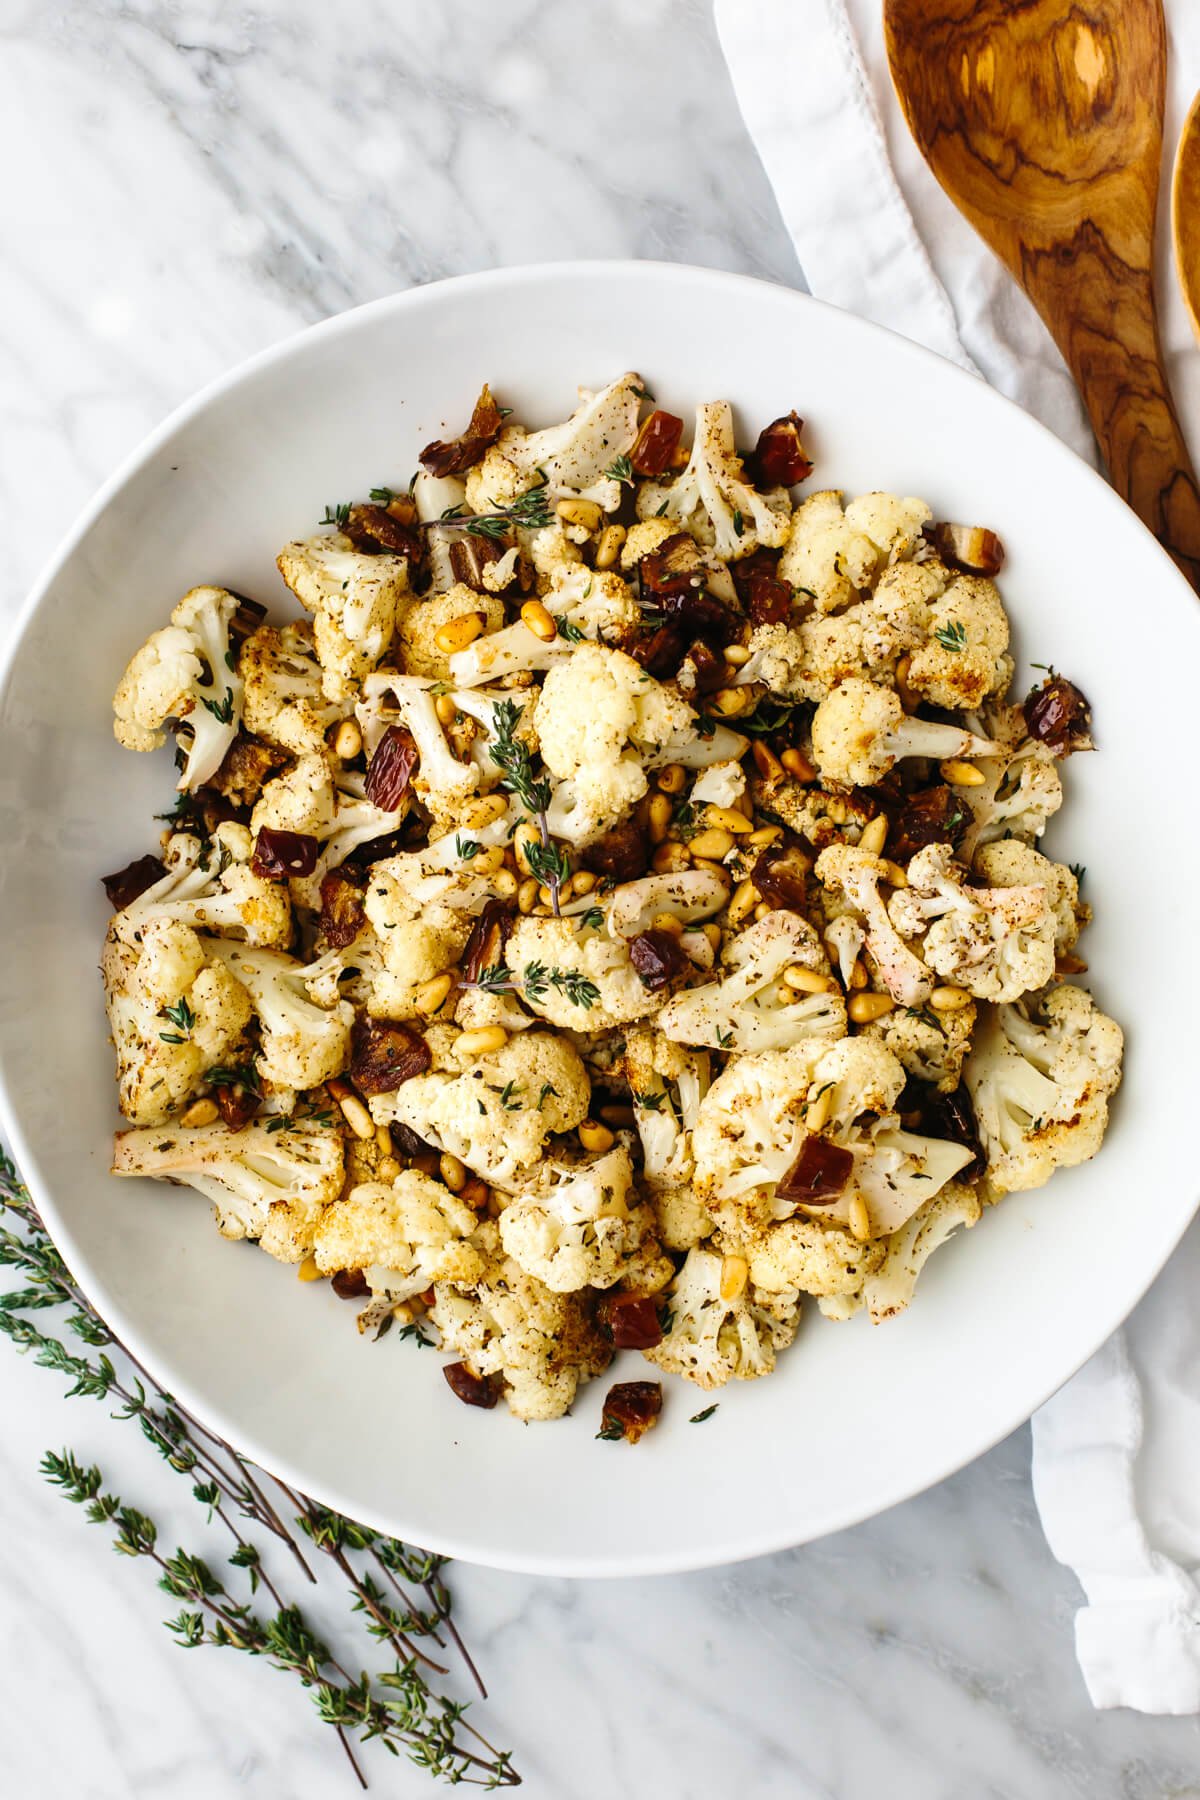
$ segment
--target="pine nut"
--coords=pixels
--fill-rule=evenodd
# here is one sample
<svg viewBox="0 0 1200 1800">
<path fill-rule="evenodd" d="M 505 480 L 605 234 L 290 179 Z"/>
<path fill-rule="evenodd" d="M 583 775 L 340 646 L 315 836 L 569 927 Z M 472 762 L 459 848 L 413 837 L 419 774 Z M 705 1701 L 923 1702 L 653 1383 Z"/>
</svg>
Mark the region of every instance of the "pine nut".
<svg viewBox="0 0 1200 1800">
<path fill-rule="evenodd" d="M 773 825 L 753 830 L 748 837 L 747 842 L 749 846 L 758 847 L 765 847 L 775 843 L 784 835 L 781 827 Z"/>
<path fill-rule="evenodd" d="M 636 1116 L 633 1107 L 628 1105 L 611 1104 L 600 1107 L 600 1117 L 609 1125 L 615 1129 L 636 1129 Z"/>
<path fill-rule="evenodd" d="M 965 989 L 951 985 L 943 985 L 934 988 L 930 998 L 930 1006 L 937 1011 L 957 1011 L 970 1004 L 971 996 Z"/>
<path fill-rule="evenodd" d="M 705 821 L 710 826 L 737 835 L 748 834 L 752 829 L 751 823 L 742 812 L 734 808 L 715 805 L 708 805 L 705 810 Z"/>
<path fill-rule="evenodd" d="M 843 800 L 835 796 L 827 796 L 825 802 L 825 815 L 830 823 L 840 826 L 845 824 L 849 816 L 846 804 Z"/>
<path fill-rule="evenodd" d="M 419 1014 L 424 1017 L 432 1017 L 441 1009 L 449 995 L 453 984 L 453 978 L 449 972 L 445 972 L 425 982 L 417 988 L 414 998 L 414 1004 Z"/>
<path fill-rule="evenodd" d="M 497 874 L 504 866 L 504 849 L 499 846 L 490 846 L 479 850 L 470 860 L 468 867 L 470 873 L 484 876 Z"/>
<path fill-rule="evenodd" d="M 751 881 L 745 880 L 735 889 L 727 910 L 727 924 L 730 929 L 735 929 L 745 921 L 761 898 L 760 894 Z"/>
<path fill-rule="evenodd" d="M 515 830 L 512 841 L 512 847 L 518 869 L 525 875 L 531 874 L 532 870 L 528 855 L 528 847 L 540 845 L 541 839 L 539 829 L 529 821 L 523 821 Z"/>
<path fill-rule="evenodd" d="M 527 915 L 531 913 L 537 901 L 539 884 L 535 878 L 530 877 L 521 883 L 517 895 L 518 908 L 521 913 Z"/>
<path fill-rule="evenodd" d="M 538 890 L 538 896 L 541 904 L 548 908 L 553 908 L 553 894 L 549 884 L 540 884 Z M 560 889 L 560 904 L 562 897 Z"/>
<path fill-rule="evenodd" d="M 890 995 L 871 992 L 861 992 L 853 995 L 848 1004 L 847 1010 L 850 1019 L 857 1023 L 868 1023 L 880 1019 L 894 1010 L 895 1002 Z"/>
<path fill-rule="evenodd" d="M 440 723 L 445 727 L 453 726 L 459 712 L 452 696 L 447 694 L 436 696 L 435 703 L 435 712 Z"/>
<path fill-rule="evenodd" d="M 665 911 L 658 914 L 651 920 L 650 929 L 664 931 L 677 938 L 682 935 L 683 927 L 678 917 L 672 913 Z"/>
<path fill-rule="evenodd" d="M 509 804 L 507 796 L 501 792 L 475 798 L 468 808 L 464 808 L 463 826 L 467 829 L 482 830 L 486 825 L 496 822 L 508 812 Z"/>
<path fill-rule="evenodd" d="M 867 985 L 868 977 L 861 960 L 856 960 L 851 969 L 848 986 L 853 990 L 863 990 Z"/>
<path fill-rule="evenodd" d="M 376 1146 L 381 1156 L 388 1156 L 393 1154 L 394 1147 L 389 1126 L 380 1124 L 376 1127 L 375 1138 Z"/>
<path fill-rule="evenodd" d="M 752 756 L 759 773 L 765 779 L 778 778 L 782 772 L 783 765 L 773 751 L 761 740 L 756 739 L 752 743 Z"/>
<path fill-rule="evenodd" d="M 566 498 L 559 501 L 555 509 L 558 516 L 564 523 L 577 526 L 589 531 L 594 531 L 600 526 L 603 516 L 602 508 L 596 503 L 585 499 Z"/>
<path fill-rule="evenodd" d="M 180 1125 L 186 1128 L 202 1128 L 214 1124 L 219 1116 L 219 1108 L 212 1098 L 201 1098 L 190 1104 L 180 1117 Z"/>
<path fill-rule="evenodd" d="M 712 948 L 715 956 L 721 950 L 722 936 L 721 928 L 712 921 L 702 924 L 700 930 Z"/>
<path fill-rule="evenodd" d="M 362 748 L 362 737 L 360 727 L 354 719 L 347 719 L 340 723 L 335 733 L 333 745 L 334 752 L 341 760 L 351 760 L 359 754 Z"/>
<path fill-rule="evenodd" d="M 691 859 L 686 845 L 675 841 L 667 841 L 658 845 L 653 856 L 651 866 L 654 873 L 678 873 L 690 867 Z"/>
<path fill-rule="evenodd" d="M 730 665 L 736 667 L 744 666 L 750 660 L 751 652 L 748 647 L 736 644 L 730 644 L 723 651 L 724 660 Z"/>
<path fill-rule="evenodd" d="M 647 833 L 651 844 L 661 845 L 666 838 L 671 821 L 673 809 L 669 796 L 663 793 L 657 793 L 650 798 L 647 817 Z"/>
<path fill-rule="evenodd" d="M 594 567 L 600 570 L 609 569 L 616 564 L 626 537 L 625 527 L 619 524 L 611 524 L 606 526 L 598 541 L 594 559 Z"/>
<path fill-rule="evenodd" d="M 439 1170 L 443 1182 L 454 1194 L 460 1194 L 468 1181 L 468 1170 L 459 1158 L 451 1153 L 445 1152 L 440 1155 Z"/>
<path fill-rule="evenodd" d="M 459 1197 L 475 1211 L 480 1211 L 489 1206 L 492 1196 L 488 1186 L 480 1177 L 472 1177 L 464 1184 Z"/>
<path fill-rule="evenodd" d="M 590 1118 L 585 1120 L 578 1126 L 578 1135 L 582 1146 L 589 1151 L 600 1153 L 605 1152 L 612 1148 L 615 1142 L 615 1134 L 600 1121 Z"/>
<path fill-rule="evenodd" d="M 815 780 L 817 772 L 813 765 L 798 749 L 791 748 L 783 751 L 779 759 L 783 769 L 803 783 L 809 783 Z"/>
<path fill-rule="evenodd" d="M 988 777 L 971 763 L 958 759 L 950 759 L 940 764 L 940 773 L 944 781 L 953 785 L 968 787 L 977 787 L 985 784 Z"/>
<path fill-rule="evenodd" d="M 717 861 L 722 860 L 734 848 L 734 838 L 728 830 L 720 829 L 705 829 L 689 840 L 689 848 L 693 857 Z"/>
<path fill-rule="evenodd" d="M 658 773 L 656 779 L 656 785 L 663 793 L 673 795 L 681 792 L 686 782 L 686 771 L 683 766 L 677 763 L 665 765 Z"/>
<path fill-rule="evenodd" d="M 401 1165 L 393 1156 L 388 1156 L 381 1159 L 377 1168 L 377 1177 L 382 1183 L 391 1184 L 397 1179 L 401 1172 Z"/>
<path fill-rule="evenodd" d="M 484 624 L 484 617 L 479 612 L 470 612 L 448 621 L 436 631 L 434 639 L 436 648 L 444 654 L 451 655 L 464 649 L 481 634 Z"/>
<path fill-rule="evenodd" d="M 726 687 L 717 691 L 713 700 L 714 709 L 724 717 L 735 717 L 751 709 L 755 703 L 755 696 L 751 694 L 748 688 L 738 688 Z"/>
<path fill-rule="evenodd" d="M 749 1264 L 743 1256 L 730 1254 L 723 1258 L 720 1280 L 720 1298 L 727 1301 L 737 1299 L 746 1288 L 749 1272 Z"/>
<path fill-rule="evenodd" d="M 473 1058 L 499 1050 L 507 1043 L 509 1034 L 503 1026 L 495 1024 L 463 1032 L 456 1041 L 455 1048 L 460 1057 Z"/>
<path fill-rule="evenodd" d="M 896 888 L 905 888 L 908 884 L 907 873 L 901 865 L 889 859 L 881 859 L 883 867 L 883 879 L 890 885 Z"/>
<path fill-rule="evenodd" d="M 375 1138 L 376 1126 L 365 1104 L 346 1081 L 339 1078 L 328 1083 L 329 1092 L 335 1100 L 354 1136 L 363 1141 Z"/>
<path fill-rule="evenodd" d="M 911 667 L 911 656 L 906 654 L 898 660 L 895 670 L 895 680 L 897 692 L 905 706 L 905 711 L 911 711 L 921 697 L 913 691 L 909 683 L 909 675 Z"/>
<path fill-rule="evenodd" d="M 558 634 L 556 621 L 542 602 L 536 598 L 526 602 L 521 608 L 520 616 L 522 621 L 531 632 L 544 642 L 552 642 Z"/>
<path fill-rule="evenodd" d="M 730 872 L 723 864 L 704 858 L 693 856 L 692 866 L 696 869 L 722 880 L 728 885 L 730 881 Z"/>
<path fill-rule="evenodd" d="M 880 813 L 864 827 L 860 836 L 858 848 L 876 855 L 881 855 L 888 834 L 888 820 L 886 814 Z"/>
<path fill-rule="evenodd" d="M 872 1235 L 871 1220 L 867 1204 L 861 1195 L 856 1194 L 851 1197 L 847 1207 L 847 1219 L 852 1236 L 859 1242 L 868 1242 Z"/>
<path fill-rule="evenodd" d="M 810 994 L 818 994 L 830 992 L 837 986 L 832 977 L 799 965 L 791 965 L 784 970 L 783 981 L 790 988 L 798 992 Z"/>
<path fill-rule="evenodd" d="M 510 870 L 503 868 L 496 872 L 492 885 L 498 898 L 507 901 L 514 899 L 517 895 L 519 886 L 517 876 Z"/>
<path fill-rule="evenodd" d="M 806 1104 L 804 1112 L 804 1127 L 810 1133 L 818 1133 L 827 1123 L 831 1111 L 834 1087 L 832 1083 L 827 1083 L 820 1088 Z"/>
<path fill-rule="evenodd" d="M 770 916 L 774 909 L 768 902 L 762 901 L 755 906 L 753 918 L 756 923 L 765 918 Z"/>
<path fill-rule="evenodd" d="M 307 1254 L 297 1268 L 298 1279 L 305 1282 L 315 1282 L 323 1279 L 323 1273 L 319 1268 L 313 1255 Z"/>
<path fill-rule="evenodd" d="M 599 878 L 593 871 L 581 870 L 574 873 L 572 879 L 573 893 L 579 897 L 594 891 Z"/>
</svg>

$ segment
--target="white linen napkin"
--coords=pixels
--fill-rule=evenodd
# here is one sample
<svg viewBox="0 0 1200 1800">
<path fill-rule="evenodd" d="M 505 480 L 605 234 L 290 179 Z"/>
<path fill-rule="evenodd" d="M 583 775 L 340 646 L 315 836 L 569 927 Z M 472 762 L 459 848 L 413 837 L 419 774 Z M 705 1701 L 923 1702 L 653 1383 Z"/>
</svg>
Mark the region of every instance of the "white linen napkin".
<svg viewBox="0 0 1200 1800">
<path fill-rule="evenodd" d="M 1052 341 L 1030 303 L 938 186 L 911 138 L 890 83 L 878 0 L 714 0 L 718 30 L 744 120 L 759 150 L 812 293 L 902 332 L 983 377 L 1034 414 L 1093 464 L 1097 456 L 1080 399 Z M 1126 1326 L 1034 1417 L 1033 1488 L 1050 1548 L 1079 1578 L 1088 1599 L 1076 1618 L 1076 1651 L 1093 1705 L 1165 1713 L 1200 1712 L 1200 1306 L 1200 1222 Z M 1200 10 L 1186 0 L 1168 0 L 1170 55 L 1164 167 L 1159 213 L 1158 268 L 1160 319 L 1174 393 L 1195 457 L 1200 453 L 1200 361 L 1171 263 L 1168 198 L 1173 146 L 1200 78 Z"/>
</svg>

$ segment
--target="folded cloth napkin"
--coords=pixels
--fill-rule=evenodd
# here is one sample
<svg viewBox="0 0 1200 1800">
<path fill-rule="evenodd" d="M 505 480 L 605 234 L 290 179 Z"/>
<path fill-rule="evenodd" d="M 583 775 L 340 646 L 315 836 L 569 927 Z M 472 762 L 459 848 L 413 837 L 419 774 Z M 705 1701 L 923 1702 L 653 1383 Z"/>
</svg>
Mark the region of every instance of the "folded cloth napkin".
<svg viewBox="0 0 1200 1800">
<path fill-rule="evenodd" d="M 812 293 L 902 332 L 991 381 L 1094 463 L 1097 455 L 1079 397 L 1053 343 L 1030 303 L 938 186 L 907 131 L 888 73 L 879 0 L 714 0 L 718 30 L 744 120 L 758 148 Z M 1092 1703 L 1166 1713 L 1200 1712 L 1200 1308 L 1200 1228 L 1196 1223 L 1130 1322 L 1033 1419 L 1034 1492 L 1052 1553 L 1075 1571 L 1088 1597 L 1076 1620 L 1076 1649 Z M 1194 456 L 1200 451 L 1200 360 L 1171 265 L 1168 201 L 1171 153 L 1200 77 L 1200 10 L 1188 0 L 1168 1 L 1170 47 L 1166 147 L 1158 236 L 1160 314 L 1171 379 Z"/>
</svg>

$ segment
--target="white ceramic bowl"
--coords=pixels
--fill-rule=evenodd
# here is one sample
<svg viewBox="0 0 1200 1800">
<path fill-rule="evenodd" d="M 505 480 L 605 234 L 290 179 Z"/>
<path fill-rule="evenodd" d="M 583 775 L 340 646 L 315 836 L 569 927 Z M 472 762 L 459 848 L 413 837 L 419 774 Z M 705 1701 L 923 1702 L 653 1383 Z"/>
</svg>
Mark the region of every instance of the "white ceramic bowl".
<svg viewBox="0 0 1200 1800">
<path fill-rule="evenodd" d="M 957 1469 L 1023 1421 L 1120 1323 L 1163 1263 L 1194 1211 L 1195 1032 L 1200 985 L 1188 924 L 1196 921 L 1195 678 L 1200 666 L 1200 605 L 1163 553 L 1103 482 L 1036 424 L 981 383 L 900 338 L 781 288 L 689 267 L 611 263 L 513 270 L 437 283 L 351 312 L 261 355 L 184 406 L 112 479 L 70 535 L 29 603 L 0 699 L 0 941 L 6 948 L 0 1007 L 3 1122 L 47 1222 L 94 1303 L 128 1345 L 188 1407 L 257 1460 L 327 1504 L 428 1547 L 507 1568 L 585 1575 L 664 1571 L 732 1560 L 809 1539 L 877 1512 Z M 201 1197 L 166 1185 L 115 1182 L 105 1172 L 117 1113 L 96 962 L 106 914 L 98 877 L 155 845 L 154 815 L 172 804 L 171 757 L 123 753 L 111 738 L 109 699 L 127 657 L 191 584 L 214 581 L 283 606 L 273 555 L 284 540 L 313 530 L 326 505 L 385 482 L 403 486 L 425 441 L 459 428 L 483 379 L 534 424 L 563 417 L 579 383 L 594 384 L 636 366 L 662 405 L 684 414 L 699 399 L 730 397 L 748 436 L 788 407 L 802 412 L 819 484 L 920 494 L 943 516 L 996 528 L 1009 549 L 1002 585 L 1021 654 L 1066 670 L 1093 700 L 1099 753 L 1069 762 L 1066 805 L 1047 838 L 1053 854 L 1088 865 L 1090 986 L 1128 1032 L 1126 1076 L 1102 1156 L 1033 1196 L 1016 1195 L 933 1259 L 911 1312 L 881 1328 L 809 1318 L 772 1379 L 727 1387 L 712 1420 L 688 1424 L 710 1397 L 670 1380 L 662 1425 L 635 1450 L 595 1440 L 605 1379 L 588 1386 L 569 1419 L 539 1428 L 461 1407 L 441 1379 L 439 1359 L 397 1339 L 360 1340 L 351 1308 L 250 1247 L 223 1242 Z"/>
</svg>

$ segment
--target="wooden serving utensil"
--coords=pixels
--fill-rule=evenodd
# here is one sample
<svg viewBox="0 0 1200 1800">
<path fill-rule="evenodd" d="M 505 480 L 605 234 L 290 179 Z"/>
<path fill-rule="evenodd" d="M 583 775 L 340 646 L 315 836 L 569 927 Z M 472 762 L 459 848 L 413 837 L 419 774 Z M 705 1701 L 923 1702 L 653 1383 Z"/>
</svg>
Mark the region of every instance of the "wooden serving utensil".
<svg viewBox="0 0 1200 1800">
<path fill-rule="evenodd" d="M 1194 330 L 1200 338 L 1200 94 L 1196 95 L 1183 126 L 1175 160 L 1172 184 L 1172 230 L 1177 273 Z"/>
<path fill-rule="evenodd" d="M 1161 0 L 1088 0 L 1087 8 L 1042 0 L 883 0 L 888 54 L 899 101 L 919 147 L 945 191 L 1023 287 L 1048 327 L 1075 378 L 1113 484 L 1200 590 L 1200 493 L 1172 404 L 1156 328 L 1152 248 L 1161 148 L 1166 47 Z"/>
</svg>

